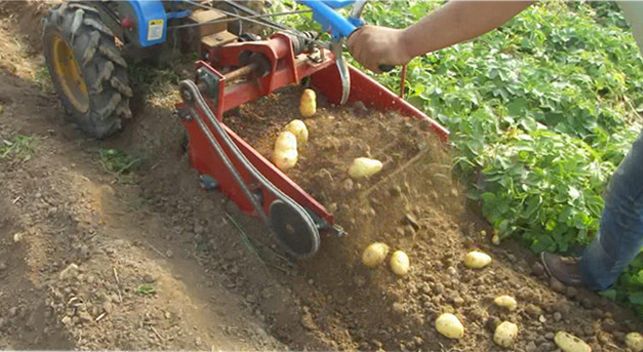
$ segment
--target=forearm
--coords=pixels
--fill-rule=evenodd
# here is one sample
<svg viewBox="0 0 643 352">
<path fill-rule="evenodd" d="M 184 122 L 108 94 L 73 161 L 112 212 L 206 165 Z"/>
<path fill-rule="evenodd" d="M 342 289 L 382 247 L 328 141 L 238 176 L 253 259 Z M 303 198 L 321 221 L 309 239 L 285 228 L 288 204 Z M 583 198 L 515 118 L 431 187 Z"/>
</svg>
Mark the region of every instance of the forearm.
<svg viewBox="0 0 643 352">
<path fill-rule="evenodd" d="M 404 30 L 403 40 L 410 56 L 415 57 L 459 43 L 479 36 L 500 26 L 530 5 L 532 1 L 474 1 L 452 0 L 436 11 L 425 17 L 420 21 Z"/>
</svg>

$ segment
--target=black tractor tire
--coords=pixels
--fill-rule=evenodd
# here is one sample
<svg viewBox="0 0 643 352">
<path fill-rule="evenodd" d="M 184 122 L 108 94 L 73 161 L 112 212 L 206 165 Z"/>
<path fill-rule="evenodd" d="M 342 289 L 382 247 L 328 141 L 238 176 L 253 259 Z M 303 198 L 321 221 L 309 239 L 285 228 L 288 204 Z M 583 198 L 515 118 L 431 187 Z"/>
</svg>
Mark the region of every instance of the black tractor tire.
<svg viewBox="0 0 643 352">
<path fill-rule="evenodd" d="M 44 57 L 56 91 L 70 119 L 89 135 L 100 139 L 111 135 L 120 130 L 122 119 L 132 117 L 129 101 L 133 94 L 129 84 L 127 73 L 127 65 L 116 45 L 113 33 L 102 21 L 97 10 L 91 6 L 80 2 L 65 2 L 50 10 L 44 21 L 43 36 Z M 73 82 L 78 82 L 77 91 L 82 91 L 81 95 L 82 99 L 70 99 L 70 79 L 62 80 L 60 76 L 71 76 L 59 74 L 61 65 L 56 66 L 54 62 L 56 57 L 60 62 L 61 50 L 67 50 L 73 57 L 80 73 L 72 76 L 81 76 Z M 60 49 L 62 39 L 67 44 L 67 49 Z"/>
</svg>

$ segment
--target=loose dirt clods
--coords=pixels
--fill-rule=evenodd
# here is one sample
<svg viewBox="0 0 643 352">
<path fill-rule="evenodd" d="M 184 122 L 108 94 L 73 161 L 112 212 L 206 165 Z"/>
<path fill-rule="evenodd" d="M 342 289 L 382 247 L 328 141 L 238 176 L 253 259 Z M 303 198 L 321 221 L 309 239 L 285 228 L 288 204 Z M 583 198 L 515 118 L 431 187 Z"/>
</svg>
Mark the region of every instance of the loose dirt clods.
<svg viewBox="0 0 643 352">
<path fill-rule="evenodd" d="M 398 148 L 405 140 L 380 138 L 393 144 L 385 155 L 394 155 L 390 174 L 384 171 L 365 182 L 346 179 L 344 163 L 318 167 L 304 157 L 290 175 L 334 211 L 351 235 L 345 238 L 324 238 L 318 256 L 300 263 L 283 255 L 258 221 L 244 216 L 216 192 L 203 192 L 180 147 L 182 128 L 172 116 L 172 101 L 137 102 L 136 115 L 119 136 L 103 142 L 88 139 L 67 122 L 54 94 L 43 90 L 33 77 L 42 65 L 37 35 L 33 34 L 44 6 L 41 2 L 9 2 L 0 4 L 0 104 L 0 142 L 24 135 L 37 141 L 29 159 L 0 158 L 0 314 L 0 349 L 89 349 L 354 350 L 495 351 L 501 349 L 493 341 L 494 329 L 505 320 L 520 326 L 512 348 L 518 351 L 555 351 L 557 331 L 565 331 L 588 344 L 595 351 L 624 351 L 627 333 L 643 329 L 636 317 L 594 294 L 549 283 L 534 256 L 507 240 L 497 247 L 479 232 L 490 230 L 465 206 L 463 194 L 451 181 L 448 164 L 421 150 L 413 137 L 408 148 Z M 315 122 L 304 120 L 310 128 L 310 148 L 318 148 L 327 155 L 378 156 L 381 150 L 360 144 L 354 135 L 372 120 L 357 119 L 361 125 L 327 135 L 314 132 L 323 124 L 334 126 L 353 115 L 365 116 L 373 112 L 365 106 L 351 106 L 349 112 L 334 111 L 320 99 Z M 368 269 L 361 264 L 361 251 L 376 240 L 407 253 L 413 266 L 405 277 L 397 277 L 386 268 Z M 281 98 L 277 94 L 238 111 L 234 128 L 267 131 L 271 124 L 283 127 L 268 108 Z M 100 150 L 117 150 L 139 161 L 125 179 L 101 167 Z M 436 318 L 444 312 L 456 315 L 466 330 L 460 340 L 446 339 L 433 328 Z M 464 255 L 475 248 L 483 251 L 495 259 L 485 269 L 467 270 L 461 262 Z M 498 295 L 513 295 L 519 303 L 515 311 L 497 307 L 493 301 Z M 282 115 L 298 118 L 298 95 Z M 343 149 L 349 141 L 357 141 L 348 151 Z M 330 184 L 337 192 L 326 191 Z"/>
</svg>

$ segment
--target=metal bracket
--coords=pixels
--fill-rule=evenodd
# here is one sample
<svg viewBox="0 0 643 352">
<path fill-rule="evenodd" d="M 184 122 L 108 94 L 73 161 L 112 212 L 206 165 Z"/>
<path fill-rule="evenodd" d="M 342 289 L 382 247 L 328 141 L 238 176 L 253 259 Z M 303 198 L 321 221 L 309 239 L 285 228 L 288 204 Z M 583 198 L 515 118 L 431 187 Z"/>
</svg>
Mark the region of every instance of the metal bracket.
<svg viewBox="0 0 643 352">
<path fill-rule="evenodd" d="M 334 237 L 343 237 L 347 235 L 346 231 L 340 226 L 336 224 L 332 225 L 322 218 L 318 216 L 314 213 L 308 210 L 307 211 L 308 213 L 313 220 L 318 230 L 323 231 L 327 231 L 327 233 Z"/>
<path fill-rule="evenodd" d="M 218 102 L 219 78 L 211 72 L 200 67 L 197 71 L 198 83 L 199 90 L 213 100 L 215 104 Z"/>
<path fill-rule="evenodd" d="M 348 100 L 350 93 L 351 86 L 350 79 L 350 74 L 347 66 L 343 56 L 343 46 L 345 39 L 341 38 L 343 39 L 335 40 L 331 43 L 331 50 L 335 56 L 336 65 L 340 75 L 341 82 L 342 88 L 342 92 L 340 101 L 340 105 L 345 104 Z"/>
<path fill-rule="evenodd" d="M 192 114 L 189 108 L 185 107 L 183 108 L 177 108 L 176 113 L 179 119 L 191 120 L 192 118 Z"/>
</svg>

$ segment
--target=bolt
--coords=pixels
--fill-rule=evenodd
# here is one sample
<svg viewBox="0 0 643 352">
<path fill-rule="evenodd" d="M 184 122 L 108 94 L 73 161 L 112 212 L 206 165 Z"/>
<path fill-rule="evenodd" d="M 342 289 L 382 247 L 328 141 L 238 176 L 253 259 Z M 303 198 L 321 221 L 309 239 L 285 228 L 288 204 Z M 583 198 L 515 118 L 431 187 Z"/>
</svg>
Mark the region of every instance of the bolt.
<svg viewBox="0 0 643 352">
<path fill-rule="evenodd" d="M 186 88 L 182 89 L 181 90 L 181 95 L 183 100 L 187 102 L 192 102 L 193 100 L 193 96 L 191 92 Z"/>
<path fill-rule="evenodd" d="M 208 191 L 213 190 L 217 188 L 219 184 L 215 179 L 208 175 L 203 174 L 199 176 L 199 178 L 200 184 L 202 188 Z"/>
<path fill-rule="evenodd" d="M 178 110 L 177 112 L 176 110 L 176 114 L 180 119 L 191 120 L 192 118 L 192 116 L 190 112 L 185 110 Z"/>
<path fill-rule="evenodd" d="M 261 190 L 257 190 L 253 195 L 257 202 L 261 204 L 262 202 L 263 204 L 263 195 Z"/>
</svg>

